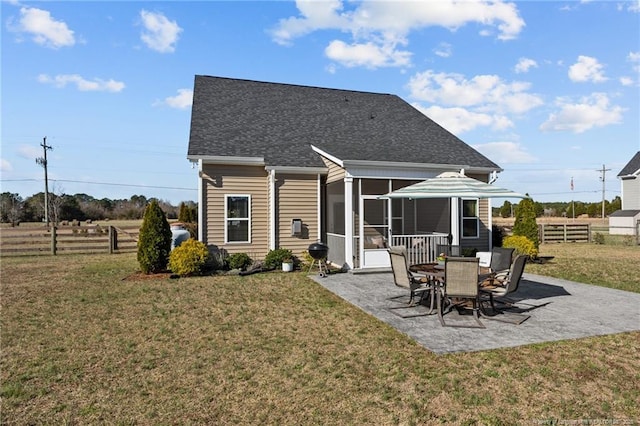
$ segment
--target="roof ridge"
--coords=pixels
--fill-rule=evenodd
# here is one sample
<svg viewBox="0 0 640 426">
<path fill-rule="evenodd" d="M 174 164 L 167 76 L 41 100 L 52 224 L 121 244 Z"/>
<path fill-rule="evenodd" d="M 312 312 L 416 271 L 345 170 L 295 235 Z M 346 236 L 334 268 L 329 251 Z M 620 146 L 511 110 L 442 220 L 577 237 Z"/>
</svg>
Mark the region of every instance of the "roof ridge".
<svg viewBox="0 0 640 426">
<path fill-rule="evenodd" d="M 331 87 L 316 86 L 300 84 L 268 81 L 262 80 L 247 79 L 227 77 L 207 75 L 200 74 L 196 74 L 195 77 L 209 78 L 216 79 L 233 81 L 264 84 L 303 88 L 327 90 L 356 93 L 375 95 L 384 95 L 388 96 L 399 97 L 398 95 L 390 93 L 367 91 L 363 90 L 343 89 Z"/>
</svg>

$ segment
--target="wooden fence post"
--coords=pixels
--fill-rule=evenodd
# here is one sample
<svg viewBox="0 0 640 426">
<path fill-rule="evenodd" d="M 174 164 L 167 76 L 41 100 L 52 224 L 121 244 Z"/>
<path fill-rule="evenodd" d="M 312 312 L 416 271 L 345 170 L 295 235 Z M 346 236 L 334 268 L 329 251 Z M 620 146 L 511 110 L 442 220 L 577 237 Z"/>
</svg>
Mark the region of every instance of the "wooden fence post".
<svg viewBox="0 0 640 426">
<path fill-rule="evenodd" d="M 118 248 L 117 235 L 117 231 L 115 227 L 113 226 L 109 226 L 109 254 L 113 254 L 115 250 L 119 249 Z"/>
<path fill-rule="evenodd" d="M 56 226 L 52 226 L 51 229 L 51 251 L 52 255 L 56 255 L 57 253 L 57 240 L 56 242 L 57 236 L 57 230 Z"/>
</svg>

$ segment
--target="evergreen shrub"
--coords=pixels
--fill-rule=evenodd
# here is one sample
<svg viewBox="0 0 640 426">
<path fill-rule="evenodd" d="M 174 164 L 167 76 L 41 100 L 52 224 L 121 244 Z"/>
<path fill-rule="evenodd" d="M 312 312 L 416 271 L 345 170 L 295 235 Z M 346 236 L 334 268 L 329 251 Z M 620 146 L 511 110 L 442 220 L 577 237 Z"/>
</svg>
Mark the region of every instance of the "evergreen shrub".
<svg viewBox="0 0 640 426">
<path fill-rule="evenodd" d="M 244 253 L 235 253 L 228 256 L 227 261 L 228 265 L 230 269 L 237 269 L 244 270 L 253 263 L 253 261 L 248 254 Z"/>
<path fill-rule="evenodd" d="M 532 198 L 525 198 L 517 205 L 513 230 L 513 236 L 523 236 L 528 238 L 534 245 L 537 251 L 539 246 L 538 229 L 536 218 L 535 204 Z"/>
<path fill-rule="evenodd" d="M 159 272 L 165 270 L 167 265 L 171 248 L 172 235 L 169 224 L 163 211 L 155 200 L 152 200 L 150 204 L 146 207 L 140 232 L 138 241 L 137 258 L 142 272 L 146 274 Z"/>
<path fill-rule="evenodd" d="M 282 248 L 277 248 L 279 249 L 270 250 L 266 256 L 264 262 L 264 266 L 269 269 L 274 269 L 280 267 L 284 260 L 293 260 L 293 255 L 291 250 Z"/>
<path fill-rule="evenodd" d="M 501 226 L 497 225 L 493 224 L 495 225 L 492 225 L 492 246 L 495 247 L 502 247 L 503 241 L 506 235 L 505 228 Z"/>
</svg>

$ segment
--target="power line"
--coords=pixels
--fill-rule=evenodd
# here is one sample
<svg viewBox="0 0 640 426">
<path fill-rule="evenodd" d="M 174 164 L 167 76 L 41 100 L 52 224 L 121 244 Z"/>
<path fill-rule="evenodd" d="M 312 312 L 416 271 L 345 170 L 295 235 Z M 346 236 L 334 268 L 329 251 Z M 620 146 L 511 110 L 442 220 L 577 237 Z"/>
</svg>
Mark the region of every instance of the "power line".
<svg viewBox="0 0 640 426">
<path fill-rule="evenodd" d="M 144 188 L 159 189 L 182 190 L 188 190 L 197 191 L 197 188 L 178 187 L 160 186 L 147 185 L 135 184 L 128 184 L 105 182 L 81 181 L 76 180 L 56 179 L 51 180 L 57 182 L 80 183 L 86 184 L 105 185 L 115 186 L 130 187 L 135 187 Z"/>
<path fill-rule="evenodd" d="M 50 179 L 50 181 L 55 182 L 60 182 L 75 183 L 97 185 L 105 185 L 127 187 L 134 187 L 154 189 L 184 190 L 197 191 L 197 188 L 180 187 L 160 186 L 149 185 L 133 184 L 128 184 L 108 182 L 83 181 L 79 180 L 57 179 Z M 0 179 L 1 182 L 37 182 L 41 180 L 32 178 L 30 179 Z"/>
</svg>

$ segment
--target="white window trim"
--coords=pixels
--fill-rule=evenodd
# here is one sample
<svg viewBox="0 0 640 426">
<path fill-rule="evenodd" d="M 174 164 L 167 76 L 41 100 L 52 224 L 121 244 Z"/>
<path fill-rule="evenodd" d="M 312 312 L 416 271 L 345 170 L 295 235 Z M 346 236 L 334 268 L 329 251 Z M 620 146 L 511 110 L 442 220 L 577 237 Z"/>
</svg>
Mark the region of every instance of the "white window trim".
<svg viewBox="0 0 640 426">
<path fill-rule="evenodd" d="M 224 236 L 225 244 L 244 244 L 251 243 L 251 230 L 252 226 L 251 213 L 251 209 L 252 203 L 250 194 L 225 194 L 224 203 Z M 244 220 L 248 221 L 248 241 L 228 241 L 228 224 L 229 220 Z M 248 199 L 248 216 L 246 219 L 242 218 L 228 218 L 228 199 L 232 197 L 244 197 Z"/>
<path fill-rule="evenodd" d="M 478 239 L 480 236 L 479 227 L 480 223 L 479 210 L 479 198 L 461 198 L 460 213 L 461 213 L 460 218 L 460 231 L 462 239 Z M 465 219 L 467 220 L 472 219 L 476 219 L 476 232 L 474 236 L 464 236 L 464 223 Z M 464 216 L 464 205 L 463 207 L 465 201 L 475 201 L 475 216 Z"/>
</svg>

